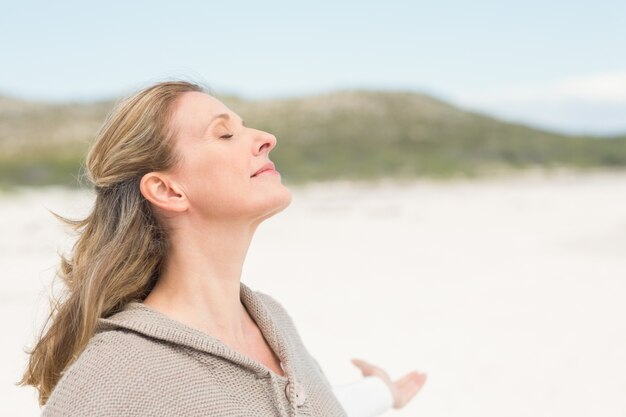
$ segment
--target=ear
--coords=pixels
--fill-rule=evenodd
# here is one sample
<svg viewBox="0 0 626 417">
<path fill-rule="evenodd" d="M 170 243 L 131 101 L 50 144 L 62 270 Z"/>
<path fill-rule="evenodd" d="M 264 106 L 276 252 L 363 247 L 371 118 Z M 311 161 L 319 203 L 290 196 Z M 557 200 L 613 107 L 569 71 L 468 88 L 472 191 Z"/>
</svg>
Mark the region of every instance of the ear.
<svg viewBox="0 0 626 417">
<path fill-rule="evenodd" d="M 182 212 L 188 209 L 188 201 L 185 195 L 176 182 L 171 180 L 168 176 L 163 173 L 155 172 L 151 172 L 144 175 L 140 182 L 140 190 L 143 196 L 155 206 L 167 212 Z"/>
</svg>

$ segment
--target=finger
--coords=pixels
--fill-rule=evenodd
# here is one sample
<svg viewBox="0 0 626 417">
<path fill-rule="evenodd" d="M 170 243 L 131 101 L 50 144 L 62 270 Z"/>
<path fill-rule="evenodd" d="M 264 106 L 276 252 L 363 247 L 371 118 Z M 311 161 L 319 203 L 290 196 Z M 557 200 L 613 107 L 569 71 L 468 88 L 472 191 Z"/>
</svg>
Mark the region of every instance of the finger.
<svg viewBox="0 0 626 417">
<path fill-rule="evenodd" d="M 352 363 L 359 368 L 364 375 L 369 375 L 373 373 L 375 368 L 370 364 L 364 361 L 356 359 L 352 359 Z"/>
<path fill-rule="evenodd" d="M 351 359 L 352 363 L 358 366 L 365 367 L 371 367 L 372 365 L 368 362 L 364 360 L 355 358 Z"/>
<path fill-rule="evenodd" d="M 417 380 L 420 374 L 416 371 L 413 371 L 409 373 L 400 378 L 395 382 L 398 383 L 403 383 L 410 380 Z"/>
<path fill-rule="evenodd" d="M 397 400 L 395 406 L 397 408 L 403 407 L 410 401 L 414 398 L 419 391 L 422 386 L 413 384 L 409 386 L 406 386 L 402 389 L 397 390 Z"/>
<path fill-rule="evenodd" d="M 402 382 L 398 381 L 396 388 L 397 395 L 396 408 L 402 407 L 407 403 L 417 394 L 424 384 L 426 379 L 426 374 L 419 374 L 417 378 L 402 378 Z M 408 377 L 412 377 L 414 375 L 409 373 Z"/>
<path fill-rule="evenodd" d="M 425 382 L 427 377 L 426 374 L 411 373 L 397 381 L 397 386 L 402 387 L 410 387 L 414 385 L 421 387 Z"/>
<path fill-rule="evenodd" d="M 408 389 L 400 390 L 398 393 L 398 397 L 397 408 L 403 407 L 409 402 L 413 399 L 419 390 L 407 388 Z"/>
</svg>

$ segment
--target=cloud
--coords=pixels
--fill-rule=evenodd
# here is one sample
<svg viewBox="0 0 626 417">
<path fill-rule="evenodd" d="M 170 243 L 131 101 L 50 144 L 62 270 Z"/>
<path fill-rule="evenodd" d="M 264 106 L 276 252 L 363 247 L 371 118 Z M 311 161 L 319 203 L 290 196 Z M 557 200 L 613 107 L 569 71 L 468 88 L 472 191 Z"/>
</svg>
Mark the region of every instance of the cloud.
<svg viewBox="0 0 626 417">
<path fill-rule="evenodd" d="M 489 113 L 508 120 L 526 123 L 548 129 L 574 134 L 626 134 L 626 71 L 621 71 L 564 78 L 548 84 L 536 84 L 518 85 L 495 89 L 491 89 L 455 95 L 453 99 L 460 105 Z"/>
</svg>

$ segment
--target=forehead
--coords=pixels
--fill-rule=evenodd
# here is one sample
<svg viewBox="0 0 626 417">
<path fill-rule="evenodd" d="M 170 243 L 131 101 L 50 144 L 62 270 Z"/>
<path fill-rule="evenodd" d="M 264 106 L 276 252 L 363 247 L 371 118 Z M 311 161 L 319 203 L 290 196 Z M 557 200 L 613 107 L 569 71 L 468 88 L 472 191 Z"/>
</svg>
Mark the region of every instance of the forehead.
<svg viewBox="0 0 626 417">
<path fill-rule="evenodd" d="M 210 120 L 216 115 L 222 113 L 233 114 L 221 101 L 208 94 L 194 91 L 195 92 L 184 92 L 175 102 L 171 122 L 173 126 L 177 130 L 179 134 L 184 136 L 191 135 L 197 136 L 202 134 L 207 127 Z"/>
</svg>

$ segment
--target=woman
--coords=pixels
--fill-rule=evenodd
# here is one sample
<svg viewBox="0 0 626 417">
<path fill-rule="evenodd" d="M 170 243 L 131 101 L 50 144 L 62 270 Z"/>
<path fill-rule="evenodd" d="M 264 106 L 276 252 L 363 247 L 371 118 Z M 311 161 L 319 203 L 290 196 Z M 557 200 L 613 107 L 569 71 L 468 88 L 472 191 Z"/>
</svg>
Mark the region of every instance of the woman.
<svg viewBox="0 0 626 417">
<path fill-rule="evenodd" d="M 36 386 L 45 416 L 76 415 L 105 416 L 122 415 L 249 416 L 300 415 L 323 416 L 376 415 L 391 407 L 402 408 L 424 384 L 425 375 L 413 372 L 393 383 L 381 368 L 355 360 L 365 378 L 350 387 L 333 388 L 303 344 L 290 316 L 277 300 L 240 282 L 243 263 L 255 230 L 262 221 L 288 207 L 292 196 L 268 157 L 276 142 L 274 135 L 248 127 L 237 115 L 197 84 L 179 81 L 158 83 L 121 102 L 108 116 L 86 158 L 87 173 L 97 193 L 92 212 L 83 221 L 57 217 L 80 231 L 71 260 L 62 256 L 60 273 L 68 289 L 66 299 L 56 303 L 47 321 L 53 322 L 31 352 L 29 366 L 20 383 Z"/>
</svg>

